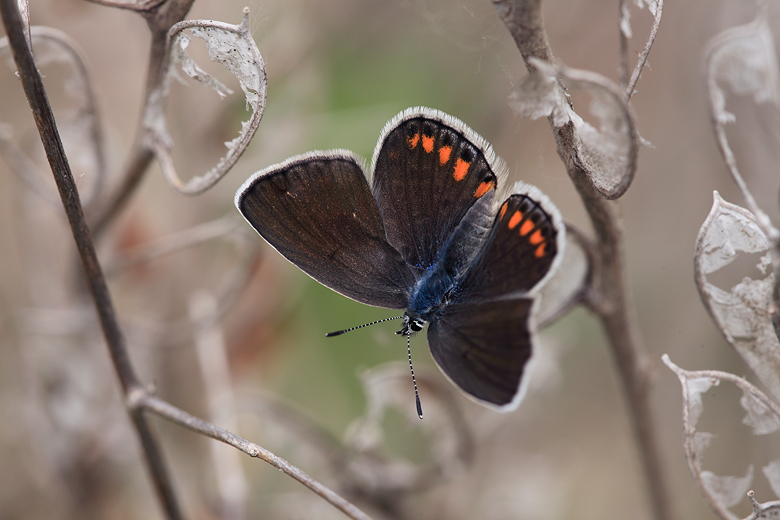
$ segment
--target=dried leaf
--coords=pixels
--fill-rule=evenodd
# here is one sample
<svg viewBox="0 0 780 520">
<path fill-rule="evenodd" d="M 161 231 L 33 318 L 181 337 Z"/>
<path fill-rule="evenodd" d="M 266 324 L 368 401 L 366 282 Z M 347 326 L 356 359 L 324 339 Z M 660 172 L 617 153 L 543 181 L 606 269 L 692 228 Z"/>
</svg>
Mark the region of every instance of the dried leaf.
<svg viewBox="0 0 780 520">
<path fill-rule="evenodd" d="M 187 35 L 183 33 L 175 40 L 172 49 L 172 58 L 182 71 L 190 77 L 202 83 L 213 90 L 223 99 L 227 96 L 233 93 L 231 89 L 209 74 L 199 66 L 195 62 L 189 55 L 186 50 L 192 39 Z M 207 43 L 210 57 L 211 57 L 211 45 Z"/>
<path fill-rule="evenodd" d="M 695 432 L 691 437 L 691 446 L 693 451 L 694 459 L 697 468 L 701 471 L 701 463 L 704 451 L 708 448 L 715 436 L 715 435 L 709 432 Z"/>
<path fill-rule="evenodd" d="M 570 121 L 572 112 L 565 94 L 558 83 L 555 71 L 542 67 L 529 74 L 520 84 L 518 88 L 510 96 L 510 105 L 519 116 L 534 120 L 544 117 L 552 117 L 554 126 L 560 127 Z"/>
<path fill-rule="evenodd" d="M 726 91 L 719 85 L 724 84 L 728 91 L 736 95 L 752 96 L 755 102 L 759 104 L 768 102 L 778 106 L 780 102 L 780 78 L 773 38 L 763 13 L 753 22 L 725 30 L 711 40 L 705 52 L 705 70 L 715 117 L 721 124 L 735 121 L 735 117 L 725 109 Z"/>
<path fill-rule="evenodd" d="M 714 511 L 722 518 L 733 519 L 737 518 L 729 509 L 741 501 L 750 487 L 753 477 L 753 465 L 749 467 L 744 477 L 720 476 L 702 469 L 703 453 L 709 446 L 714 437 L 713 433 L 695 431 L 695 423 L 702 411 L 701 394 L 713 385 L 723 380 L 733 383 L 743 391 L 742 405 L 748 412 L 748 416 L 743 422 L 752 427 L 755 434 L 763 434 L 775 431 L 780 423 L 780 407 L 762 392 L 744 379 L 729 373 L 709 370 L 701 371 L 687 371 L 672 363 L 668 355 L 664 354 L 663 361 L 680 379 L 683 389 L 683 407 L 684 445 L 688 466 L 701 491 Z M 768 464 L 762 469 L 776 493 L 780 487 L 780 460 Z M 754 511 L 764 510 L 753 499 Z M 751 519 L 759 518 L 759 514 L 754 514 Z M 774 506 L 770 503 L 766 508 Z"/>
<path fill-rule="evenodd" d="M 151 95 L 144 122 L 152 135 L 152 145 L 169 184 L 180 192 L 191 195 L 202 193 L 222 178 L 242 155 L 257 130 L 264 111 L 267 81 L 264 62 L 249 30 L 249 11 L 245 8 L 243 22 L 237 26 L 208 20 L 189 20 L 175 24 L 168 33 L 171 62 L 168 75 L 161 89 Z M 238 137 L 226 143 L 227 154 L 219 159 L 215 166 L 202 175 L 194 177 L 185 183 L 181 181 L 173 164 L 171 153 L 173 143 L 168 131 L 165 115 L 165 102 L 170 90 L 170 81 L 175 75 L 176 66 L 180 66 L 186 74 L 216 91 L 222 97 L 231 94 L 231 90 L 200 68 L 185 52 L 190 40 L 183 30 L 189 30 L 192 35 L 205 40 L 210 59 L 224 65 L 237 79 L 245 96 L 247 109 L 252 111 L 251 119 L 242 123 Z"/>
<path fill-rule="evenodd" d="M 772 489 L 776 496 L 780 497 L 780 459 L 772 461 L 762 468 L 763 473 L 767 479 Z"/>
<path fill-rule="evenodd" d="M 767 251 L 770 243 L 755 218 L 748 210 L 724 201 L 715 191 L 713 206 L 699 233 L 694 260 L 696 281 L 703 303 L 727 340 L 750 368 L 775 397 L 780 399 L 780 344 L 774 330 L 769 312 L 774 276 L 770 275 L 761 280 L 746 278 L 727 292 L 708 282 L 706 276 L 731 263 L 740 252 L 757 253 Z"/>
<path fill-rule="evenodd" d="M 702 394 L 708 391 L 713 386 L 718 384 L 717 380 L 707 377 L 701 378 L 688 378 L 683 381 L 687 390 L 687 403 L 685 403 L 689 412 L 689 416 L 690 427 L 694 429 L 703 410 Z"/>
<path fill-rule="evenodd" d="M 766 404 L 749 393 L 745 392 L 741 398 L 740 403 L 747 413 L 742 422 L 752 428 L 754 435 L 764 435 L 772 433 L 780 429 L 780 418 Z"/>
<path fill-rule="evenodd" d="M 621 90 L 613 83 L 604 77 L 595 73 L 563 67 L 554 67 L 538 60 L 531 60 L 536 68 L 510 97 L 511 105 L 520 116 L 535 118 L 546 116 L 552 118 L 554 126 L 559 127 L 571 122 L 575 128 L 574 143 L 579 161 L 596 189 L 606 198 L 615 199 L 623 195 L 631 183 L 636 167 L 636 158 L 639 146 L 639 139 L 630 109 L 624 100 Z M 583 90 L 592 97 L 590 111 L 599 121 L 598 129 L 588 123 L 571 109 L 566 95 L 558 82 L 558 76 L 571 90 Z"/>
<path fill-rule="evenodd" d="M 729 508 L 734 506 L 743 500 L 752 483 L 754 470 L 752 465 L 750 465 L 744 477 L 726 476 L 720 476 L 708 471 L 701 471 L 702 482 L 711 495 L 724 505 Z"/>
</svg>

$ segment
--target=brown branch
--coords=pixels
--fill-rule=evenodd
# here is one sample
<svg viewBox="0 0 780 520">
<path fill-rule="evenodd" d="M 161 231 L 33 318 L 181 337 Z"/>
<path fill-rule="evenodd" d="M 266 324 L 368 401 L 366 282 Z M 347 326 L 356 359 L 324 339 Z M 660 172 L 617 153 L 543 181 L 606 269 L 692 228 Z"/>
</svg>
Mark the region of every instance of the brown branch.
<svg viewBox="0 0 780 520">
<path fill-rule="evenodd" d="M 287 461 L 258 445 L 191 415 L 152 395 L 139 387 L 134 394 L 130 403 L 131 407 L 139 410 L 146 409 L 170 421 L 227 444 L 252 457 L 259 458 L 298 481 L 350 517 L 356 520 L 372 520 L 364 512 Z"/>
<path fill-rule="evenodd" d="M 30 48 L 25 39 L 21 18 L 15 0 L 0 0 L 0 10 L 25 93 L 32 111 L 73 235 L 83 266 L 88 287 L 93 298 L 101 325 L 118 378 L 125 396 L 140 385 L 129 358 L 124 337 L 119 327 L 109 291 L 105 282 L 80 201 L 76 184 L 69 166 L 57 128 L 52 110 Z M 129 410 L 131 418 L 139 437 L 156 491 L 169 519 L 178 519 L 182 517 L 159 446 L 144 417 L 139 411 Z"/>
<path fill-rule="evenodd" d="M 596 190 L 588 177 L 586 167 L 578 155 L 576 145 L 576 129 L 571 122 L 556 128 L 551 121 L 558 151 L 590 217 L 596 237 L 597 263 L 593 267 L 593 284 L 587 296 L 587 305 L 599 317 L 605 330 L 618 370 L 627 402 L 634 434 L 638 443 L 654 516 L 658 520 L 671 518 L 669 498 L 661 468 L 661 458 L 654 430 L 655 423 L 652 412 L 649 381 L 650 373 L 649 364 L 641 346 L 634 308 L 626 278 L 623 249 L 623 231 L 616 202 L 605 200 Z M 507 27 L 528 67 L 530 58 L 537 58 L 553 65 L 554 58 L 547 39 L 543 21 L 541 0 L 492 0 L 500 18 Z"/>
<path fill-rule="evenodd" d="M 141 2 L 138 6 L 110 4 L 115 6 L 136 9 L 144 16 L 151 31 L 151 37 L 144 106 L 141 112 L 142 124 L 139 124 L 134 144 L 120 184 L 108 198 L 106 204 L 97 210 L 97 215 L 92 223 L 92 228 L 95 236 L 99 237 L 113 220 L 124 208 L 150 166 L 154 156 L 147 126 L 143 122 L 147 108 L 153 103 L 152 94 L 160 88 L 164 78 L 168 61 L 166 56 L 167 34 L 170 28 L 185 17 L 195 0 L 170 0 L 166 2 Z"/>
</svg>

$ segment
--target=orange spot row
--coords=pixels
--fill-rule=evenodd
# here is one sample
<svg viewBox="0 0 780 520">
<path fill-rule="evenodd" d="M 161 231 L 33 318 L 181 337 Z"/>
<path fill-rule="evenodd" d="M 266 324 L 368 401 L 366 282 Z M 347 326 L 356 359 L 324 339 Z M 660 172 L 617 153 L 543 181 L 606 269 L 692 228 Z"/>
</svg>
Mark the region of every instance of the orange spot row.
<svg viewBox="0 0 780 520">
<path fill-rule="evenodd" d="M 542 243 L 536 248 L 535 253 L 534 253 L 537 258 L 539 258 L 543 257 L 546 253 L 546 243 Z"/>
<path fill-rule="evenodd" d="M 500 220 L 502 220 L 506 212 L 508 202 L 504 202 L 500 210 L 499 219 Z"/>
<path fill-rule="evenodd" d="M 444 165 L 449 161 L 452 150 L 452 146 L 444 146 L 439 149 L 439 157 L 440 165 Z"/>
<path fill-rule="evenodd" d="M 532 231 L 534 227 L 534 223 L 529 219 L 527 219 L 522 225 L 520 229 L 520 233 L 521 237 L 526 235 Z"/>
<path fill-rule="evenodd" d="M 493 181 L 483 181 L 479 186 L 474 194 L 475 198 L 480 198 L 495 187 Z"/>
<path fill-rule="evenodd" d="M 467 174 L 470 163 L 465 161 L 460 158 L 458 158 L 454 167 L 453 172 L 453 176 L 454 180 L 458 182 L 464 179 Z"/>
<path fill-rule="evenodd" d="M 519 211 L 515 211 L 515 212 L 510 219 L 508 223 L 508 228 L 511 230 L 515 228 L 523 218 L 523 214 Z"/>
<path fill-rule="evenodd" d="M 407 137 L 408 143 L 410 148 L 413 149 L 417 146 L 420 136 L 418 132 L 411 137 Z"/>
<path fill-rule="evenodd" d="M 423 147 L 426 153 L 430 153 L 433 151 L 434 145 L 434 138 L 431 136 L 427 136 L 423 135 L 422 137 Z"/>
</svg>

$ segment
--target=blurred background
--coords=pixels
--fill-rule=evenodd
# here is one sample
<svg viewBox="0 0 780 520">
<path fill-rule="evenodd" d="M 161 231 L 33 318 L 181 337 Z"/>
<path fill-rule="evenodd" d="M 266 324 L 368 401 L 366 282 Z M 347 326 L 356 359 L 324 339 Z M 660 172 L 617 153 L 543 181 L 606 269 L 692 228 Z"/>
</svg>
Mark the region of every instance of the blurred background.
<svg viewBox="0 0 780 520">
<path fill-rule="evenodd" d="M 553 200 L 567 220 L 589 233 L 588 219 L 558 157 L 548 122 L 518 119 L 507 98 L 526 73 L 517 48 L 488 0 L 329 1 L 273 0 L 244 2 L 197 0 L 189 16 L 239 23 L 243 6 L 251 8 L 251 30 L 267 65 L 268 91 L 266 114 L 248 151 L 222 181 L 204 195 L 188 198 L 169 189 L 156 164 L 98 246 L 110 274 L 110 286 L 140 378 L 173 404 L 255 441 L 341 492 L 376 518 L 589 519 L 650 518 L 640 465 L 617 375 L 599 323 L 578 308 L 541 333 L 529 394 L 516 412 L 502 415 L 475 405 L 446 382 L 432 363 L 422 334 L 411 342 L 426 416 L 421 423 L 415 416 L 404 341 L 393 334 L 398 323 L 383 324 L 326 341 L 324 333 L 391 316 L 394 311 L 365 307 L 318 285 L 276 253 L 238 219 L 232 196 L 249 174 L 300 152 L 345 147 L 369 159 L 383 125 L 404 108 L 423 104 L 454 115 L 486 138 L 508 165 L 511 179 L 534 183 Z M 90 302 L 84 295 L 70 233 L 49 176 L 41 176 L 42 190 L 32 190 L 0 160 L 0 518 L 161 518 Z M 717 189 L 728 202 L 743 204 L 717 150 L 707 108 L 701 64 L 705 43 L 720 31 L 753 20 L 757 7 L 750 1 L 688 0 L 666 4 L 660 30 L 633 102 L 640 134 L 647 140 L 633 185 L 622 199 L 628 272 L 645 348 L 656 366 L 654 402 L 666 476 L 677 518 L 714 518 L 693 484 L 683 456 L 680 385 L 659 359 L 665 352 L 682 368 L 724 370 L 751 377 L 709 319 L 694 285 L 692 257 L 697 234 Z M 269 466 L 154 417 L 181 502 L 189 518 L 343 518 L 331 506 Z M 38 1 L 31 6 L 32 23 L 65 31 L 85 51 L 107 141 L 108 186 L 115 186 L 133 142 L 144 88 L 149 42 L 145 21 L 133 13 L 74 0 Z M 211 168 L 247 117 L 240 93 L 222 101 L 212 92 L 189 82 L 174 86 L 168 112 L 178 170 L 188 178 Z M 560 63 L 618 79 L 618 4 L 601 0 L 547 0 L 545 15 L 551 47 Z M 702 429 L 717 433 L 703 466 L 721 475 L 741 475 L 780 456 L 777 438 L 754 438 L 743 424 L 738 392 L 724 385 L 706 395 Z M 758 204 L 778 223 L 777 112 L 744 100 L 729 100 L 738 122 L 730 133 L 739 163 Z M 27 106 L 11 67 L 0 74 L 0 117 L 21 147 L 44 164 Z M 165 243 L 182 231 L 215 220 L 229 231 L 198 245 L 129 266 L 120 264 L 148 244 Z M 65 118 L 74 110 L 58 66 L 43 70 L 58 116 Z M 631 60 L 643 47 L 653 18 L 632 6 Z M 202 41 L 191 44 L 198 63 L 240 92 L 234 80 L 207 59 Z M 758 271 L 749 263 L 713 279 L 725 288 Z M 216 302 L 221 320 L 207 327 L 196 313 Z M 776 499 L 756 468 L 757 500 Z M 72 160 L 80 184 L 90 185 L 89 169 Z M 585 116 L 588 99 L 575 97 L 575 108 Z M 743 518 L 751 512 L 746 499 L 734 511 Z M 770 26 L 779 30 L 777 8 L 769 10 Z"/>
</svg>

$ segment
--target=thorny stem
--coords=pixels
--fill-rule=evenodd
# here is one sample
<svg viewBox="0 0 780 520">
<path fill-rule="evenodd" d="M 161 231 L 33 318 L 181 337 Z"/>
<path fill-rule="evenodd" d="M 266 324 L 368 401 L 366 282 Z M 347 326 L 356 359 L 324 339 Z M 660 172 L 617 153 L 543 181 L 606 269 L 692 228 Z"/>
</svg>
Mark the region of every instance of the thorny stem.
<svg viewBox="0 0 780 520">
<path fill-rule="evenodd" d="M 591 184 L 575 146 L 576 132 L 572 122 L 558 128 L 553 127 L 558 151 L 591 219 L 599 252 L 597 264 L 593 266 L 593 284 L 587 297 L 587 305 L 601 320 L 614 356 L 631 417 L 631 422 L 639 447 L 654 516 L 658 520 L 671 518 L 669 499 L 661 468 L 661 459 L 655 435 L 650 395 L 649 366 L 641 345 L 632 300 L 626 280 L 623 251 L 622 228 L 617 203 L 604 199 Z M 499 16 L 509 30 L 526 63 L 533 57 L 552 64 L 554 59 L 546 37 L 541 10 L 541 0 L 492 0 Z"/>
<path fill-rule="evenodd" d="M 32 111 L 74 238 L 83 266 L 88 286 L 94 300 L 101 325 L 118 378 L 125 396 L 140 385 L 129 358 L 124 337 L 120 329 L 86 221 L 75 181 L 72 175 L 57 128 L 52 110 L 30 48 L 27 44 L 23 31 L 21 18 L 15 0 L 0 0 L 0 10 L 23 87 Z M 158 444 L 141 411 L 131 409 L 129 412 L 145 454 L 145 459 L 159 498 L 169 519 L 181 519 L 182 515 Z"/>
</svg>

